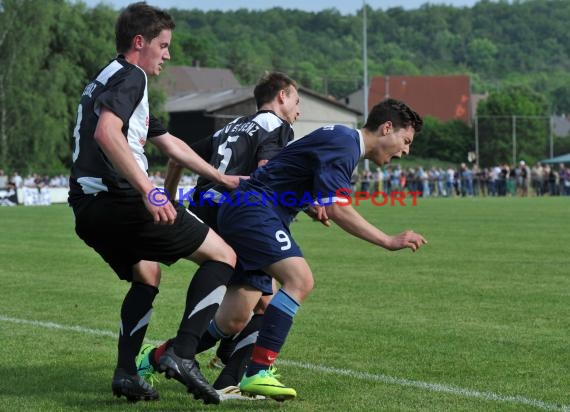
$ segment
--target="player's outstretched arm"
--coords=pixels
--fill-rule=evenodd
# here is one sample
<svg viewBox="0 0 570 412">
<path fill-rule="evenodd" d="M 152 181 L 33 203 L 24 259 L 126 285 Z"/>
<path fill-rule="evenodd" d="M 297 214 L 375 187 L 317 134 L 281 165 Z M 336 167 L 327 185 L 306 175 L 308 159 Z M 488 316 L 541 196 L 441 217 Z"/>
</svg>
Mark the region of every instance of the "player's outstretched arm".
<svg viewBox="0 0 570 412">
<path fill-rule="evenodd" d="M 184 168 L 180 165 L 171 159 L 168 160 L 167 166 L 167 170 L 164 184 L 164 188 L 169 195 L 170 193 L 171 200 L 174 204 L 176 199 L 176 193 Z"/>
<path fill-rule="evenodd" d="M 374 226 L 367 221 L 350 205 L 341 206 L 337 202 L 325 207 L 328 217 L 341 227 L 345 231 L 354 236 L 372 243 L 391 251 L 409 248 L 415 251 L 427 242 L 423 236 L 410 230 L 404 232 L 395 236 L 390 236 Z"/>
<path fill-rule="evenodd" d="M 166 133 L 149 140 L 154 144 L 166 155 L 180 165 L 194 171 L 201 176 L 213 182 L 221 184 L 230 189 L 236 188 L 239 183 L 239 176 L 224 175 L 204 160 L 182 140 L 168 133 Z"/>
</svg>

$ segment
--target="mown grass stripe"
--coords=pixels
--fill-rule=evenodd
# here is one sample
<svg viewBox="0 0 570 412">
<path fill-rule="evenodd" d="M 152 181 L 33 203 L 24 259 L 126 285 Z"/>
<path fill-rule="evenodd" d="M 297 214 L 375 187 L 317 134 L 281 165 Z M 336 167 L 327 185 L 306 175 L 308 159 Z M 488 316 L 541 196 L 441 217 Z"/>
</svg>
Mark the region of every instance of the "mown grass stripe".
<svg viewBox="0 0 570 412">
<path fill-rule="evenodd" d="M 549 411 L 557 411 L 570 412 L 570 405 L 558 405 L 518 395 L 515 396 L 503 395 L 492 392 L 484 392 L 462 388 L 456 386 L 394 377 L 388 375 L 378 374 L 373 374 L 345 369 L 335 368 L 290 360 L 280 359 L 280 364 L 298 367 L 312 371 L 317 372 L 339 375 L 362 380 L 379 382 L 387 384 L 403 386 L 416 388 L 433 392 L 446 393 L 459 396 L 480 399 L 502 403 L 512 403 L 526 405 Z M 0 321 L 22 324 L 51 329 L 55 329 L 99 336 L 117 337 L 117 332 L 88 328 L 80 326 L 58 324 L 53 322 L 38 321 L 34 320 L 21 319 L 0 315 Z M 154 344 L 161 342 L 162 341 L 148 341 Z"/>
</svg>

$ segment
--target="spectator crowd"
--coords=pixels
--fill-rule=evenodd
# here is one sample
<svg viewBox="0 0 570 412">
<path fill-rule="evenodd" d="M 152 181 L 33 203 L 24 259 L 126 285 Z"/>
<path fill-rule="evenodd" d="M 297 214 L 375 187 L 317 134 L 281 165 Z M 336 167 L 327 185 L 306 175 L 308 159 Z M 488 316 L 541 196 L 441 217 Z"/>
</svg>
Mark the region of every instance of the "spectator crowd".
<svg viewBox="0 0 570 412">
<path fill-rule="evenodd" d="M 0 170 L 0 188 L 7 187 L 13 185 L 14 187 L 19 189 L 25 187 L 31 188 L 54 187 L 68 187 L 68 182 L 69 176 L 63 174 L 51 177 L 46 175 L 43 176 L 35 173 L 30 173 L 27 177 L 22 177 L 16 170 L 9 176 L 5 174 L 4 170 Z"/>
<path fill-rule="evenodd" d="M 425 168 L 421 166 L 404 168 L 397 164 L 373 170 L 364 170 L 354 173 L 352 180 L 352 191 L 366 191 L 372 194 L 379 191 L 389 194 L 393 191 L 421 192 L 422 197 L 512 196 L 570 196 L 570 167 L 561 163 L 557 166 L 538 163 L 530 167 L 522 160 L 516 165 L 503 164 L 487 168 L 480 168 L 476 165 L 470 166 L 464 163 L 457 167 L 435 167 Z M 68 188 L 68 175 L 47 176 L 31 173 L 22 178 L 16 170 L 8 176 L 0 169 L 0 194 L 5 205 L 15 205 L 15 193 L 17 189 L 25 189 L 32 192 L 38 199 L 29 200 L 34 204 L 49 204 L 48 188 Z M 195 187 L 198 175 L 182 175 L 180 187 Z M 163 187 L 164 177 L 159 170 L 150 175 L 151 180 L 158 187 Z"/>
<path fill-rule="evenodd" d="M 421 166 L 404 169 L 397 165 L 391 165 L 383 169 L 378 167 L 375 171 L 364 170 L 359 173 L 355 172 L 352 179 L 352 190 L 368 191 L 370 194 L 380 191 L 388 194 L 393 191 L 421 192 L 423 197 L 490 196 L 570 196 L 570 168 L 561 163 L 557 167 L 538 163 L 531 167 L 521 160 L 518 165 L 505 164 L 487 168 L 480 168 L 476 165 L 469 166 L 463 162 L 458 168 L 450 167 L 446 168 L 438 167 L 425 168 Z"/>
</svg>

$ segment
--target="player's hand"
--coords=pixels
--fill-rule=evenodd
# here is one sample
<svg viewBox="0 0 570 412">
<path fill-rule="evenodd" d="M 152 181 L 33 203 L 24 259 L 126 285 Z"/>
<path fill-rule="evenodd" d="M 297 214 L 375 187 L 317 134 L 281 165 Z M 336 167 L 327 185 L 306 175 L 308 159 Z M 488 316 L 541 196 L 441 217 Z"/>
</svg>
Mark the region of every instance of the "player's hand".
<svg viewBox="0 0 570 412">
<path fill-rule="evenodd" d="M 427 240 L 421 235 L 411 230 L 409 230 L 395 236 L 392 236 L 389 243 L 386 248 L 393 251 L 408 248 L 412 249 L 414 252 L 424 245 L 427 244 Z"/>
<path fill-rule="evenodd" d="M 320 221 L 321 223 L 327 227 L 330 227 L 330 222 L 328 217 L 326 211 L 325 207 L 317 205 L 312 205 L 314 206 L 309 206 L 305 211 L 306 214 L 316 221 Z"/>
<path fill-rule="evenodd" d="M 234 189 L 239 185 L 240 179 L 245 180 L 249 179 L 249 176 L 240 176 L 226 175 L 222 175 L 221 182 L 224 186 L 230 189 Z"/>
<path fill-rule="evenodd" d="M 152 216 L 155 224 L 173 224 L 177 215 L 176 209 L 170 201 L 168 194 L 163 189 L 154 188 L 145 195 L 143 195 L 143 201 L 147 209 Z"/>
</svg>

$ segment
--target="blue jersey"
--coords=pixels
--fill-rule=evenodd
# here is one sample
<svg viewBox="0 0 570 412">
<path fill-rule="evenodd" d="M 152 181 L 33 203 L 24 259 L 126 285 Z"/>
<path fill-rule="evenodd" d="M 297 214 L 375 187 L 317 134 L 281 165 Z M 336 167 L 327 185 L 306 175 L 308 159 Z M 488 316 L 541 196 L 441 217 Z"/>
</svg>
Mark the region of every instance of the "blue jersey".
<svg viewBox="0 0 570 412">
<path fill-rule="evenodd" d="M 298 211 L 318 199 L 326 198 L 333 202 L 338 189 L 350 188 L 351 175 L 363 153 L 364 146 L 360 131 L 339 125 L 323 127 L 304 137 L 290 143 L 263 167 L 257 169 L 248 181 L 242 181 L 237 189 L 231 193 L 229 201 L 221 203 L 218 218 L 218 227 L 221 235 L 234 249 L 238 257 L 239 274 L 234 276 L 232 283 L 245 283 L 267 294 L 272 293 L 271 277 L 265 274 L 260 275 L 259 271 L 276 262 L 289 257 L 302 257 L 302 252 L 290 233 L 289 224 Z M 274 195 L 277 201 L 262 202 L 262 198 L 270 199 Z"/>
<path fill-rule="evenodd" d="M 266 198 L 276 200 L 276 211 L 286 221 L 290 221 L 300 210 L 314 203 L 328 204 L 337 200 L 336 196 L 338 189 L 350 189 L 352 174 L 363 154 L 363 141 L 359 131 L 342 125 L 332 125 L 323 127 L 305 136 L 290 143 L 269 162 L 264 166 L 255 170 L 250 179 L 241 183 L 239 189 L 242 193 L 251 191 L 264 194 Z"/>
</svg>

